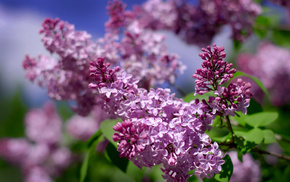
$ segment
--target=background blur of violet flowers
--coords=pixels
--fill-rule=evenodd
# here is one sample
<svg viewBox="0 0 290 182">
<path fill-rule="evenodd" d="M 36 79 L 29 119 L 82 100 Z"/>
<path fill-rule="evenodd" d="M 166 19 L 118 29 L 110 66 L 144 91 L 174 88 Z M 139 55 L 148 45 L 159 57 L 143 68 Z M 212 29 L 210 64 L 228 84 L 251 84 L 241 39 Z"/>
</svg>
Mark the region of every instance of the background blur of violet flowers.
<svg viewBox="0 0 290 182">
<path fill-rule="evenodd" d="M 41 166 L 50 172 L 49 174 L 58 177 L 58 181 L 78 181 L 79 174 L 73 174 L 66 172 L 61 178 L 53 168 L 61 170 L 69 165 L 71 161 L 82 161 L 78 156 L 74 156 L 65 146 L 72 143 L 73 139 L 84 141 L 88 139 L 100 125 L 91 122 L 92 118 L 85 118 L 83 128 L 78 128 L 80 122 L 78 116 L 72 116 L 72 111 L 67 107 L 67 103 L 59 102 L 55 105 L 45 104 L 49 99 L 46 90 L 40 88 L 26 79 L 22 63 L 23 59 L 26 54 L 34 56 L 47 52 L 43 46 L 38 33 L 41 28 L 41 24 L 46 17 L 61 19 L 75 25 L 75 30 L 84 30 L 91 34 L 95 40 L 103 36 L 105 32 L 104 24 L 109 18 L 106 11 L 107 1 L 79 0 L 53 0 L 47 1 L 31 0 L 27 1 L 15 0 L 0 0 L 0 138 L 20 138 L 26 136 L 27 140 L 14 140 L 8 145 L 9 140 L 4 144 L 0 146 L 17 146 L 15 150 L 27 152 L 19 153 L 10 161 L 14 163 L 20 162 L 21 169 L 13 166 L 0 158 L 0 181 L 22 181 L 23 170 L 31 170 L 24 178 L 28 181 L 38 180 L 33 177 L 38 175 L 43 180 L 50 181 L 43 169 L 38 167 L 32 168 L 30 162 L 36 159 L 37 166 Z M 290 102 L 289 89 L 290 75 L 290 48 L 278 48 L 267 42 L 260 43 L 260 39 L 255 35 L 250 36 L 238 51 L 234 49 L 234 44 L 231 38 L 231 30 L 229 26 L 224 26 L 219 33 L 215 36 L 213 41 L 218 45 L 223 45 L 228 56 L 227 60 L 236 63 L 238 69 L 265 81 L 265 85 L 273 95 L 270 100 L 277 106 L 281 106 L 280 112 L 288 111 Z M 200 65 L 201 61 L 198 55 L 200 48 L 196 45 L 188 45 L 173 33 L 165 30 L 161 30 L 166 36 L 166 41 L 169 51 L 175 52 L 180 55 L 180 59 L 187 67 L 183 74 L 177 77 L 176 85 L 187 93 L 194 92 L 194 82 L 191 76 Z M 46 117 L 40 115 L 46 112 L 53 112 L 54 119 L 49 118 L 57 123 L 53 129 L 56 133 L 48 134 L 62 139 L 52 139 L 48 142 L 38 141 L 29 130 L 31 126 L 29 117 Z M 110 164 L 101 155 L 94 157 L 101 162 L 94 168 L 101 168 L 90 178 L 94 179 L 98 175 L 102 176 L 98 179 L 115 181 L 123 179 L 128 180 L 124 174 Z M 277 17 L 282 18 L 282 23 L 289 24 L 290 14 L 282 8 L 268 1 L 263 1 L 263 5 L 274 9 Z M 144 180 L 160 181 L 160 170 L 153 171 Z M 129 10 L 136 4 L 142 4 L 146 0 L 123 0 Z M 281 122 L 281 126 L 272 126 L 283 134 L 287 133 L 282 127 L 290 125 Z M 72 165 L 68 170 L 78 173 L 80 166 Z M 82 153 L 82 146 L 72 146 L 75 153 Z M 165 84 L 161 87 L 170 87 L 181 98 L 181 94 L 170 85 Z M 20 161 L 23 156 L 31 156 L 31 161 Z M 42 130 L 48 124 L 43 121 L 43 126 L 39 125 L 39 129 L 33 130 Z M 114 175 L 106 174 L 106 170 L 112 170 L 116 173 Z M 61 133 L 65 130 L 69 131 L 71 136 Z M 275 85 L 279 80 L 283 80 L 283 84 Z M 264 58 L 263 51 L 270 55 Z M 271 57 L 275 62 L 265 60 Z M 281 93 L 285 94 L 285 98 L 279 97 Z M 276 74 L 283 69 L 283 74 Z M 97 149 L 102 150 L 101 144 Z M 36 152 L 28 155 L 29 151 Z M 193 0 L 187 2 L 198 3 Z M 257 102 L 262 102 L 260 97 Z M 0 153 L 3 157 L 7 154 Z M 273 51 L 267 51 L 267 47 Z M 49 165 L 46 161 L 52 161 Z M 255 92 L 259 93 L 258 88 Z M 275 67 L 271 68 L 273 63 Z M 34 110 L 30 108 L 39 108 Z M 266 73 L 267 77 L 263 77 Z M 259 66 L 261 64 L 266 66 Z"/>
</svg>

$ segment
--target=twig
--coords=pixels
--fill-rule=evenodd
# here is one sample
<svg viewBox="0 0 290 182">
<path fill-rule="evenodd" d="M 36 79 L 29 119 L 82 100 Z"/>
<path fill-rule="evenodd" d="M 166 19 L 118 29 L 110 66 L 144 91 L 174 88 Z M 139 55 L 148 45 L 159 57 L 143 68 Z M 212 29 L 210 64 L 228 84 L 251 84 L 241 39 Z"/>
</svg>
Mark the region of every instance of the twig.
<svg viewBox="0 0 290 182">
<path fill-rule="evenodd" d="M 282 154 L 278 154 L 266 151 L 263 150 L 256 147 L 255 147 L 250 151 L 255 152 L 261 154 L 274 156 L 279 158 L 282 159 L 290 161 L 290 156 L 286 156 Z M 221 146 L 226 146 L 230 148 L 231 149 L 235 149 L 237 148 L 236 144 L 231 141 L 232 142 L 219 142 L 218 144 Z"/>
<path fill-rule="evenodd" d="M 263 150 L 256 147 L 251 150 L 254 152 L 256 152 L 261 154 L 270 155 L 277 157 L 281 159 L 287 160 L 290 161 L 290 157 L 288 156 L 286 156 L 282 154 L 278 154 L 266 151 Z"/>
<path fill-rule="evenodd" d="M 290 141 L 289 140 L 282 137 L 281 135 L 275 134 L 275 137 L 276 139 L 287 143 L 290 144 Z"/>
<path fill-rule="evenodd" d="M 235 135 L 231 125 L 231 123 L 228 115 L 227 114 L 226 118 L 225 118 L 229 129 L 232 135 L 232 140 L 234 144 L 235 142 Z"/>
</svg>

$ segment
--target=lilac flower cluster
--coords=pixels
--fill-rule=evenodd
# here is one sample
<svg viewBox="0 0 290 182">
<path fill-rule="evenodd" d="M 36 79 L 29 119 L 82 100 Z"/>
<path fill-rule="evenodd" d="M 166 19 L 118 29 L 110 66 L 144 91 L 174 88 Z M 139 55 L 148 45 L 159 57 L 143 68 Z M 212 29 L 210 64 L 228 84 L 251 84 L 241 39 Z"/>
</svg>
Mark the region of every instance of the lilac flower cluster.
<svg viewBox="0 0 290 182">
<path fill-rule="evenodd" d="M 39 85 L 48 89 L 48 95 L 52 98 L 58 100 L 74 100 L 78 106 L 74 110 L 82 115 L 87 115 L 91 110 L 95 104 L 95 97 L 87 87 L 89 80 L 88 73 L 89 60 L 94 59 L 100 56 L 105 56 L 100 49 L 97 49 L 98 45 L 90 41 L 90 36 L 86 32 L 76 31 L 74 30 L 74 26 L 58 19 L 54 20 L 50 19 L 46 19 L 43 23 L 40 33 L 44 35 L 42 38 L 45 47 L 49 52 L 58 56 L 58 60 L 45 56 L 41 55 L 37 58 L 33 58 L 29 56 L 26 56 L 23 62 L 23 68 L 27 71 L 26 76 L 30 81 L 37 81 Z M 111 55 L 109 60 L 113 61 L 116 56 Z"/>
<path fill-rule="evenodd" d="M 111 65 L 115 65 L 120 64 L 122 68 L 141 81 L 139 86 L 147 89 L 159 83 L 166 81 L 174 83 L 178 71 L 182 72 L 185 68 L 178 60 L 177 54 L 169 54 L 164 43 L 165 37 L 157 33 L 146 31 L 131 17 L 130 13 L 124 11 L 124 5 L 118 1 L 114 1 L 109 4 L 108 8 L 111 18 L 106 24 L 108 29 L 104 37 L 93 42 L 90 35 L 84 31 L 75 31 L 74 26 L 66 22 L 60 20 L 46 19 L 43 23 L 40 31 L 45 48 L 52 54 L 55 54 L 54 58 L 41 55 L 36 58 L 31 57 L 27 55 L 23 62 L 23 66 L 26 71 L 26 77 L 31 81 L 36 81 L 39 85 L 48 89 L 48 95 L 52 98 L 58 100 L 70 100 L 75 102 L 77 106 L 74 109 L 77 113 L 84 116 L 89 114 L 97 103 L 98 95 L 92 93 L 92 90 L 87 87 L 90 81 L 89 74 L 89 61 L 102 57 L 106 58 Z M 120 30 L 123 25 L 123 37 L 119 39 Z M 121 23 L 125 17 L 126 22 Z"/>
<path fill-rule="evenodd" d="M 211 139 L 204 132 L 211 127 L 214 115 L 208 112 L 207 106 L 202 102 L 195 100 L 188 103 L 176 98 L 171 94 L 169 89 L 150 89 L 149 91 L 138 87 L 137 82 L 133 77 L 117 67 L 113 68 L 109 68 L 110 65 L 106 63 L 104 58 L 100 58 L 91 63 L 90 70 L 93 81 L 89 86 L 102 96 L 103 107 L 106 111 L 123 119 L 123 122 L 116 125 L 112 128 L 118 132 L 113 135 L 113 140 L 118 142 L 118 149 L 121 157 L 125 157 L 129 159 L 140 168 L 144 167 L 151 167 L 159 164 L 163 164 L 164 179 L 168 181 L 185 181 L 189 177 L 188 172 L 192 170 L 203 179 L 205 177 L 210 178 L 215 174 L 220 172 L 221 166 L 224 162 L 222 159 L 223 155 L 219 149 L 217 143 L 212 143 Z"/>
<path fill-rule="evenodd" d="M 155 30 L 169 30 L 174 32 L 182 39 L 189 44 L 196 44 L 200 46 L 204 46 L 210 44 L 213 38 L 220 30 L 222 26 L 229 25 L 232 30 L 232 38 L 239 41 L 242 41 L 250 35 L 252 31 L 252 27 L 254 20 L 261 12 L 261 7 L 250 0 L 200 0 L 197 5 L 189 4 L 184 1 L 170 0 L 166 1 L 158 0 L 149 0 L 141 6 L 136 7 L 134 12 L 138 15 L 143 26 Z"/>
<path fill-rule="evenodd" d="M 196 70 L 195 74 L 193 74 L 193 78 L 195 78 L 195 94 L 201 95 L 208 92 L 213 91 L 214 94 L 217 95 L 216 97 L 210 96 L 207 105 L 209 110 L 214 114 L 223 115 L 230 115 L 234 116 L 236 111 L 241 111 L 245 114 L 247 113 L 247 109 L 246 109 L 249 105 L 250 99 L 252 95 L 249 89 L 252 85 L 250 83 L 242 82 L 242 80 L 238 79 L 237 83 L 231 83 L 226 87 L 221 85 L 233 78 L 233 74 L 237 71 L 232 67 L 232 63 L 228 63 L 222 60 L 227 54 L 223 52 L 225 47 L 218 47 L 213 43 L 213 50 L 209 45 L 206 49 L 204 48 L 201 50 L 205 53 L 200 53 L 199 55 L 204 61 L 202 64 L 202 69 L 200 68 Z"/>
<path fill-rule="evenodd" d="M 232 151 L 228 153 L 231 158 L 233 165 L 233 173 L 231 177 L 230 182 L 245 182 L 243 181 L 252 182 L 260 182 L 261 180 L 261 170 L 259 165 L 252 157 L 250 153 L 248 153 L 245 155 L 243 155 L 243 162 L 240 162 L 237 156 L 238 155 L 236 151 Z"/>
<path fill-rule="evenodd" d="M 25 181 L 26 182 L 51 182 L 53 181 L 51 177 L 55 177 L 61 174 L 62 171 L 68 167 L 72 160 L 72 155 L 69 149 L 61 145 L 60 141 L 62 136 L 61 129 L 62 124 L 60 118 L 56 112 L 52 103 L 48 103 L 41 109 L 33 109 L 28 112 L 25 119 L 26 131 L 26 138 L 6 138 L 0 140 L 0 156 L 6 160 L 16 165 L 21 167 Z"/>
<path fill-rule="evenodd" d="M 140 80 L 139 85 L 140 87 L 148 89 L 153 86 L 164 82 L 165 81 L 172 83 L 174 82 L 178 71 L 182 73 L 185 68 L 178 60 L 179 57 L 175 54 L 169 54 L 166 45 L 164 44 L 165 36 L 159 33 L 146 30 L 136 16 L 134 12 L 129 11 L 125 11 L 125 6 L 120 0 L 115 0 L 110 2 L 107 8 L 110 16 L 110 20 L 106 23 L 106 27 L 108 30 L 108 36 L 112 36 L 120 40 L 119 49 L 121 59 L 120 64 L 122 69 L 126 70 L 127 73 L 132 74 L 134 78 Z M 119 38 L 119 33 L 123 33 L 123 37 Z"/>
<path fill-rule="evenodd" d="M 279 106 L 290 103 L 290 97 L 288 96 L 290 91 L 289 80 L 290 82 L 290 65 L 289 61 L 290 55 L 290 50 L 285 48 L 278 47 L 268 42 L 262 42 L 258 47 L 256 54 L 240 54 L 237 58 L 237 67 L 242 71 L 248 74 L 255 76 L 260 79 L 265 86 L 269 91 L 271 100 L 274 105 Z M 258 93 L 260 89 L 256 86 L 252 92 Z"/>
</svg>

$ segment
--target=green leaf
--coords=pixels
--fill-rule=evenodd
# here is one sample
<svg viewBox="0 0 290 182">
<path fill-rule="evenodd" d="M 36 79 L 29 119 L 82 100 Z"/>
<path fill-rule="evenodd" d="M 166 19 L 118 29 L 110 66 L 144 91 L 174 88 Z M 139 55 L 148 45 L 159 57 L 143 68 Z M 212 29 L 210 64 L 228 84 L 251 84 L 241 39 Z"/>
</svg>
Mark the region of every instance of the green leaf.
<svg viewBox="0 0 290 182">
<path fill-rule="evenodd" d="M 273 143 L 278 141 L 276 140 L 274 132 L 272 130 L 266 129 L 267 130 L 263 130 L 264 139 L 264 143 L 267 144 Z"/>
<path fill-rule="evenodd" d="M 95 151 L 97 144 L 104 139 L 103 135 L 102 137 L 99 136 L 98 138 L 94 140 L 93 144 L 91 144 L 91 145 L 85 156 L 84 162 L 82 164 L 80 171 L 80 182 L 84 182 L 85 179 L 87 174 L 89 162 L 90 161 L 90 157 Z"/>
<path fill-rule="evenodd" d="M 269 98 L 269 94 L 267 90 L 261 81 L 257 78 L 253 76 L 252 76 L 240 71 L 237 71 L 234 75 L 232 79 L 239 76 L 245 76 L 251 79 L 261 88 L 268 98 Z"/>
<path fill-rule="evenodd" d="M 271 24 L 271 23 L 268 17 L 266 17 L 261 15 L 257 17 L 256 20 L 255 24 L 253 25 L 253 29 L 254 31 L 261 39 L 266 37 L 268 28 Z"/>
<path fill-rule="evenodd" d="M 231 134 L 230 134 L 228 129 L 224 127 L 224 128 L 217 127 L 213 127 L 210 131 L 206 131 L 206 132 L 210 137 L 213 141 L 222 142 L 226 140 L 226 139 L 230 139 L 231 138 Z"/>
<path fill-rule="evenodd" d="M 279 46 L 290 48 L 290 30 L 286 30 L 276 29 L 272 31 L 272 37 L 271 37 L 273 42 Z"/>
<path fill-rule="evenodd" d="M 119 152 L 118 152 L 116 147 L 110 142 L 107 147 L 106 150 L 106 152 L 108 156 L 109 157 L 111 162 L 125 173 L 126 173 L 126 171 L 129 161 L 127 158 L 123 157 L 122 158 L 119 156 Z"/>
<path fill-rule="evenodd" d="M 89 161 L 90 152 L 87 152 L 85 156 L 85 159 L 82 164 L 80 174 L 80 182 L 84 182 L 85 178 L 87 174 L 88 165 Z"/>
<path fill-rule="evenodd" d="M 290 178 L 290 166 L 287 166 L 284 171 L 282 177 L 281 175 L 281 179 L 279 179 L 283 182 L 288 182 Z"/>
<path fill-rule="evenodd" d="M 136 181 L 142 181 L 144 173 L 146 169 L 144 166 L 141 171 L 141 169 L 140 169 L 134 164 L 130 161 L 129 162 L 126 170 L 126 174 L 133 178 Z"/>
<path fill-rule="evenodd" d="M 257 145 L 253 142 L 246 141 L 243 137 L 236 137 L 235 139 L 235 143 L 237 146 L 238 152 L 239 152 L 239 156 L 238 156 L 240 161 L 242 161 L 242 156 L 240 154 L 242 154 L 240 153 L 245 154 L 251 151 L 252 148 L 256 146 Z"/>
<path fill-rule="evenodd" d="M 249 115 L 254 114 L 259 112 L 263 112 L 263 110 L 261 106 L 258 102 L 253 99 L 250 100 L 250 105 L 247 109 L 247 114 Z M 242 115 L 244 114 L 239 114 Z"/>
<path fill-rule="evenodd" d="M 245 140 L 245 142 L 252 142 L 256 144 L 256 145 L 261 143 L 264 137 L 264 135 L 261 129 L 257 128 L 255 128 L 247 132 L 243 131 L 235 131 L 236 136 L 239 136 L 244 138 Z M 243 144 L 246 145 L 246 143 Z"/>
<path fill-rule="evenodd" d="M 262 130 L 258 128 L 255 128 L 249 131 L 250 132 L 245 133 L 244 138 L 245 136 L 246 141 L 253 142 L 256 144 L 260 144 L 262 141 L 264 137 L 263 131 Z"/>
<path fill-rule="evenodd" d="M 60 101 L 56 102 L 57 104 L 58 112 L 61 117 L 63 121 L 66 121 L 73 116 L 74 113 L 68 103 L 64 101 Z"/>
<path fill-rule="evenodd" d="M 87 144 L 88 148 L 89 148 L 94 144 L 94 140 L 95 141 L 101 136 L 102 132 L 99 128 L 99 130 L 97 132 L 88 139 Z"/>
<path fill-rule="evenodd" d="M 231 159 L 229 155 L 227 155 L 223 158 L 225 161 L 226 162 L 222 165 L 222 169 L 220 173 L 215 175 L 215 177 L 213 177 L 219 181 L 224 182 L 228 182 L 230 179 L 233 172 L 233 165 Z"/>
<path fill-rule="evenodd" d="M 246 116 L 246 120 L 247 124 L 254 127 L 265 126 L 266 126 L 270 124 L 275 121 L 278 117 L 278 113 L 276 112 L 259 112 L 261 113 L 257 113 L 252 115 L 248 115 Z"/>
<path fill-rule="evenodd" d="M 206 179 L 206 178 L 202 181 L 209 182 L 229 182 L 230 179 L 233 172 L 233 165 L 231 159 L 229 155 L 227 155 L 222 159 L 226 161 L 225 162 L 222 166 L 222 169 L 220 173 L 216 174 L 215 175 L 213 178 L 209 179 Z"/>
<path fill-rule="evenodd" d="M 112 137 L 115 132 L 116 132 L 113 128 L 113 126 L 117 124 L 118 122 L 122 122 L 122 120 L 120 119 L 117 119 L 113 120 L 106 120 L 101 123 L 100 128 L 103 134 L 115 147 L 116 149 L 117 147 L 117 143 L 113 141 Z"/>
<path fill-rule="evenodd" d="M 246 124 L 247 115 L 244 115 L 242 112 L 238 112 L 239 116 L 237 115 L 233 116 L 235 117 L 230 116 L 230 120 L 232 120 L 237 121 L 240 125 L 245 126 Z"/>
<path fill-rule="evenodd" d="M 24 121 L 23 123 L 27 110 L 27 106 L 25 106 L 21 97 L 21 92 L 17 91 L 13 96 L 8 98 L 6 97 L 1 99 L 0 104 L 0 138 L 3 137 L 23 137 L 25 132 Z"/>
<path fill-rule="evenodd" d="M 198 95 L 198 94 L 194 96 L 195 93 L 194 92 L 190 93 L 183 98 L 184 102 L 188 102 L 189 103 L 191 101 L 196 99 L 203 100 L 203 99 L 208 100 L 209 97 L 211 96 L 215 96 L 217 95 L 213 94 L 212 90 L 211 92 L 208 92 L 202 95 Z"/>
<path fill-rule="evenodd" d="M 237 51 L 242 47 L 242 43 L 241 42 L 237 40 L 233 40 L 234 50 Z"/>
<path fill-rule="evenodd" d="M 243 153 L 240 151 L 238 151 L 237 156 L 240 162 L 243 162 Z"/>
</svg>

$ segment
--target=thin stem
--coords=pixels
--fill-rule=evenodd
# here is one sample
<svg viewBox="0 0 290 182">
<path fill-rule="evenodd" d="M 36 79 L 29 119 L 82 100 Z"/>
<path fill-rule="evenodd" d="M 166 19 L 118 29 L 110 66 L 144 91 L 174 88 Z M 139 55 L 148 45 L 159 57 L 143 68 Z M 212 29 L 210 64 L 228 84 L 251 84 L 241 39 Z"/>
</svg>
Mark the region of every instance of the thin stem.
<svg viewBox="0 0 290 182">
<path fill-rule="evenodd" d="M 229 129 L 232 135 L 232 140 L 234 144 L 235 141 L 235 135 L 231 125 L 231 123 L 228 115 L 227 114 L 226 118 L 225 118 Z"/>
<path fill-rule="evenodd" d="M 268 155 L 274 156 L 278 158 L 290 161 L 290 156 L 286 156 L 282 154 L 278 154 L 270 152 L 260 149 L 256 147 L 255 147 L 250 151 L 255 152 L 259 154 Z M 226 146 L 230 148 L 231 149 L 235 149 L 237 148 L 236 144 L 231 141 L 232 142 L 219 142 L 218 144 L 221 146 Z"/>
<path fill-rule="evenodd" d="M 287 143 L 290 144 L 290 140 L 283 138 L 281 135 L 275 134 L 275 137 L 276 139 Z"/>
<path fill-rule="evenodd" d="M 263 150 L 256 147 L 251 151 L 256 152 L 260 154 L 271 155 L 279 158 L 282 159 L 290 161 L 290 157 L 288 156 L 286 156 L 282 154 L 278 154 L 266 151 Z"/>
</svg>

